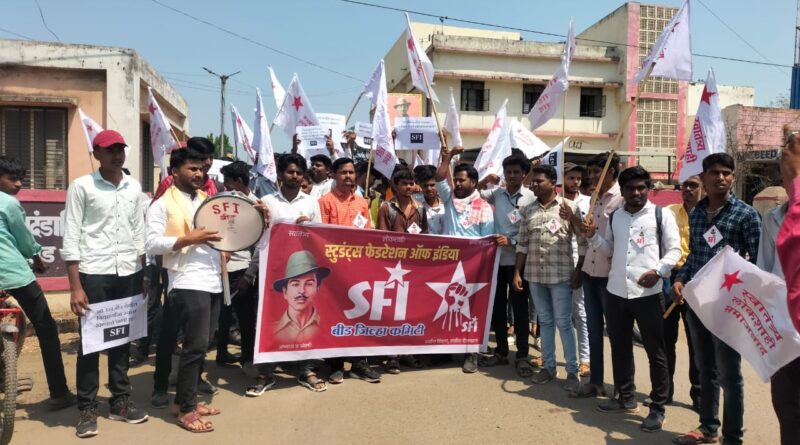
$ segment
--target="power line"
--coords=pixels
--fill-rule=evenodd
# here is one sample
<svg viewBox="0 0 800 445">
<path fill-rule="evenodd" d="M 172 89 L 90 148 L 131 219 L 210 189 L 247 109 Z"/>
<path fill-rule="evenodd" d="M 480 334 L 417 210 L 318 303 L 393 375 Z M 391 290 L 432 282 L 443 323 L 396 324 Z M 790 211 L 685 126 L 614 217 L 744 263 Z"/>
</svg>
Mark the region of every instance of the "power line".
<svg viewBox="0 0 800 445">
<path fill-rule="evenodd" d="M 216 24 L 192 15 L 186 12 L 165 4 L 158 0 L 150 0 L 156 4 L 188 18 L 216 29 L 222 32 L 279 54 L 314 67 L 361 83 L 363 80 L 350 75 L 296 56 L 292 54 L 267 45 L 242 35 Z"/>
<path fill-rule="evenodd" d="M 39 0 L 33 0 L 36 5 L 38 9 L 40 14 L 41 20 L 44 26 L 55 38 L 60 44 L 62 42 L 61 41 L 57 34 L 49 27 L 45 19 L 45 17 L 42 9 L 38 1 Z"/>
<path fill-rule="evenodd" d="M 30 40 L 37 40 L 33 38 L 28 36 L 17 33 L 3 28 L 0 28 L 0 32 L 4 32 L 11 35 L 25 39 Z"/>
<path fill-rule="evenodd" d="M 699 3 L 724 26 L 755 52 L 757 54 L 763 58 L 766 61 L 770 63 L 775 63 L 765 55 L 736 31 L 733 27 L 730 26 L 706 4 L 702 0 L 698 0 Z M 783 71 L 776 67 L 776 70 L 785 76 L 790 77 L 789 74 Z"/>
<path fill-rule="evenodd" d="M 528 33 L 561 38 L 566 38 L 566 35 L 555 33 L 523 28 L 478 21 L 458 18 L 436 14 L 387 6 L 354 0 L 339 0 L 341 2 L 401 12 L 406 12 L 422 16 L 435 18 L 440 21 L 447 20 L 468 24 Z M 693 53 L 692 55 L 696 57 L 722 60 L 753 64 L 786 68 L 793 68 L 793 66 L 769 62 L 765 62 L 721 56 Z M 627 47 L 639 47 L 637 45 L 594 39 L 576 37 L 576 40 L 609 45 Z"/>
</svg>

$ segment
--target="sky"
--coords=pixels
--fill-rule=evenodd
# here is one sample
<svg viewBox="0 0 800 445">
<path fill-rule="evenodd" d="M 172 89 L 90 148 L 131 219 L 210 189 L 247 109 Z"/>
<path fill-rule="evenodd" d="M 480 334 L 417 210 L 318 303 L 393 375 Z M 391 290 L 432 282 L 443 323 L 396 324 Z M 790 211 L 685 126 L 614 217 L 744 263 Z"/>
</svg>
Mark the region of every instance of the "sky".
<svg viewBox="0 0 800 445">
<path fill-rule="evenodd" d="M 0 38 L 28 39 L 74 43 L 133 48 L 167 79 L 189 104 L 189 133 L 197 136 L 219 132 L 219 79 L 203 71 L 204 66 L 222 75 L 242 71 L 227 82 L 227 98 L 249 122 L 255 105 L 255 87 L 261 88 L 268 117 L 276 112 L 268 78 L 267 65 L 272 65 L 285 88 L 296 71 L 316 112 L 347 114 L 375 66 L 405 29 L 402 13 L 334 0 L 209 1 L 205 0 L 38 0 L 42 15 L 35 0 L 5 0 L 0 17 Z M 779 96 L 789 94 L 791 68 L 704 58 L 700 54 L 788 65 L 793 65 L 796 2 L 788 0 L 691 0 L 691 23 L 694 79 L 704 80 L 709 66 L 714 68 L 718 84 L 755 86 L 756 105 L 767 106 Z M 565 35 L 568 18 L 573 17 L 576 35 L 623 4 L 621 0 L 498 1 L 452 0 L 364 0 L 371 3 L 444 16 Z M 244 40 L 162 6 L 159 2 L 241 35 Z M 288 141 L 279 130 L 272 134 L 277 152 L 286 150 Z M 558 38 L 523 32 L 523 39 L 538 41 L 564 41 Z M 367 109 L 363 100 L 350 122 L 367 119 Z M 436 18 L 411 14 L 412 21 L 439 22 Z M 681 0 L 647 2 L 679 7 Z M 226 112 L 226 133 L 231 136 L 230 113 Z M 445 19 L 444 25 L 471 26 Z M 322 66 L 316 67 L 285 54 Z"/>
</svg>

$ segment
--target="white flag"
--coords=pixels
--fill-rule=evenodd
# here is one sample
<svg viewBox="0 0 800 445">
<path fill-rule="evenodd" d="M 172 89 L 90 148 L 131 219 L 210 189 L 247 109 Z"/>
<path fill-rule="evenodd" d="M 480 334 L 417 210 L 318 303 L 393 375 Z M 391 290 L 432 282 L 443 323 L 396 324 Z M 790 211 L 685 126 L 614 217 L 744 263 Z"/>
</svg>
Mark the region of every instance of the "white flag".
<svg viewBox="0 0 800 445">
<path fill-rule="evenodd" d="M 103 128 L 96 122 L 84 113 L 82 109 L 78 108 L 79 115 L 81 120 L 83 129 L 87 140 L 89 153 L 93 153 L 93 141 L 97 134 L 103 131 Z"/>
<path fill-rule="evenodd" d="M 463 141 L 460 132 L 460 127 L 458 111 L 454 95 L 452 86 L 450 89 L 450 104 L 444 122 L 444 130 L 448 133 L 450 145 L 451 147 L 458 146 L 463 146 Z"/>
<path fill-rule="evenodd" d="M 724 153 L 726 149 L 726 139 L 725 128 L 719 103 L 719 97 L 713 69 L 709 68 L 708 76 L 703 91 L 687 146 L 679 164 L 679 182 L 683 182 L 690 176 L 698 175 L 703 172 L 702 161 L 709 155 L 715 153 Z"/>
<path fill-rule="evenodd" d="M 562 172 L 562 168 L 564 160 L 564 153 L 562 143 L 561 142 L 543 155 L 541 161 L 541 165 L 550 165 L 557 171 L 557 179 L 556 184 L 559 185 L 563 183 Z M 566 138 L 564 141 L 565 144 L 569 138 Z"/>
<path fill-rule="evenodd" d="M 286 135 L 291 140 L 296 131 L 296 126 L 308 126 L 319 125 L 318 121 L 310 102 L 305 94 L 298 77 L 295 72 L 275 119 L 275 123 L 283 128 Z"/>
<path fill-rule="evenodd" d="M 562 63 L 527 115 L 530 122 L 531 131 L 535 130 L 554 116 L 556 112 L 561 106 L 569 85 L 568 78 L 569 69 L 576 45 L 572 25 L 572 18 L 570 18 L 567 39 L 562 57 Z"/>
<path fill-rule="evenodd" d="M 385 80 L 381 64 L 379 64 L 363 87 L 363 93 L 366 98 L 370 99 L 372 109 L 377 106 L 377 102 L 381 87 L 381 83 Z"/>
<path fill-rule="evenodd" d="M 274 183 L 277 182 L 277 176 L 275 163 L 273 149 L 263 105 L 260 89 L 257 88 L 257 99 L 255 115 L 255 129 L 253 135 L 253 142 L 252 146 L 253 150 L 258 156 L 256 167 L 258 173 L 262 175 Z"/>
<path fill-rule="evenodd" d="M 658 76 L 670 79 L 690 81 L 692 77 L 691 40 L 689 22 L 689 0 L 685 0 L 681 7 L 664 29 L 644 61 L 641 69 L 633 79 L 634 84 L 643 80 L 651 66 L 654 65 L 650 76 Z"/>
<path fill-rule="evenodd" d="M 520 122 L 513 118 L 510 125 L 510 130 L 511 144 L 512 148 L 519 148 L 529 160 L 535 158 L 550 150 L 550 147 L 537 137 Z"/>
<path fill-rule="evenodd" d="M 271 86 L 276 106 L 279 109 L 283 103 L 285 98 L 286 92 L 278 80 L 276 75 L 272 67 L 268 65 L 268 70 L 269 70 Z"/>
<path fill-rule="evenodd" d="M 248 127 L 246 123 L 242 118 L 235 106 L 231 105 L 231 111 L 233 124 L 234 136 L 237 145 L 243 147 L 251 162 L 256 162 L 256 154 L 252 147 L 253 135 L 252 130 Z"/>
<path fill-rule="evenodd" d="M 171 133 L 171 127 L 166 117 L 162 111 L 155 98 L 151 89 L 148 87 L 149 102 L 148 107 L 150 122 L 150 140 L 153 157 L 156 163 L 160 166 L 162 179 L 167 176 L 167 164 L 165 158 L 166 154 L 170 153 L 177 146 L 177 142 L 173 137 Z"/>
<path fill-rule="evenodd" d="M 431 100 L 438 102 L 438 98 L 432 88 L 434 77 L 434 68 L 426 53 L 419 48 L 413 35 L 410 20 L 407 13 L 405 13 L 407 24 L 406 46 L 412 83 L 415 87 L 424 93 Z M 428 85 L 432 86 L 429 91 Z M 425 79 L 427 78 L 427 86 Z"/>
<path fill-rule="evenodd" d="M 508 101 L 507 97 L 497 113 L 489 134 L 480 151 L 474 165 L 479 174 L 479 180 L 483 180 L 487 175 L 492 174 L 502 177 L 502 161 L 511 154 L 510 134 L 506 109 Z"/>
<path fill-rule="evenodd" d="M 372 137 L 375 149 L 374 160 L 373 164 L 378 171 L 388 178 L 391 178 L 392 173 L 398 161 L 394 150 L 388 106 L 388 93 L 385 78 L 385 70 L 383 58 L 376 69 L 380 72 L 378 84 L 377 82 L 378 87 L 375 93 L 376 100 L 375 101 L 376 105 L 372 127 Z"/>
<path fill-rule="evenodd" d="M 686 285 L 683 294 L 686 301 L 708 330 L 736 351 L 749 362 L 765 383 L 779 369 L 800 356 L 800 333 L 795 329 L 788 311 L 786 286 L 784 281 L 773 274 L 763 271 L 737 254 L 730 246 L 726 246 L 717 255 L 695 274 L 694 278 Z"/>
</svg>

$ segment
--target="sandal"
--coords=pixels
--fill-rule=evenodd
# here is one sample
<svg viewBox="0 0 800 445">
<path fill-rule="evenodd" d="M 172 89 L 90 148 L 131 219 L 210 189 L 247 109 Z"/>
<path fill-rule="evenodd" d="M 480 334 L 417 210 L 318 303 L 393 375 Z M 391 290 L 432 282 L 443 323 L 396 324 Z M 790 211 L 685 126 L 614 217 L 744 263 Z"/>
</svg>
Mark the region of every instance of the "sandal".
<svg viewBox="0 0 800 445">
<path fill-rule="evenodd" d="M 327 388 L 327 383 L 323 380 L 317 377 L 316 373 L 310 372 L 304 376 L 298 376 L 298 383 L 313 392 L 324 392 Z"/>
<path fill-rule="evenodd" d="M 211 416 L 215 416 L 221 414 L 221 412 L 219 409 L 213 408 L 204 403 L 198 403 L 195 410 L 199 415 L 204 417 Z"/>
<path fill-rule="evenodd" d="M 178 418 L 177 423 L 181 428 L 193 433 L 204 433 L 214 431 L 213 424 L 202 419 L 201 415 L 196 410 L 183 415 Z M 193 425 L 198 425 L 199 423 L 200 427 L 193 427 Z"/>
<path fill-rule="evenodd" d="M 718 435 L 707 435 L 698 429 L 696 429 L 677 437 L 672 440 L 672 442 L 678 445 L 690 445 L 703 444 L 718 443 Z"/>
<path fill-rule="evenodd" d="M 529 363 L 532 367 L 537 368 L 542 368 L 543 366 L 543 359 L 544 358 L 535 356 L 530 359 Z"/>
<path fill-rule="evenodd" d="M 267 390 L 271 388 L 276 384 L 276 380 L 273 375 L 260 374 L 257 378 L 256 384 L 251 386 L 247 388 L 245 395 L 248 397 L 258 397 L 264 394 Z"/>
<path fill-rule="evenodd" d="M 518 375 L 523 378 L 527 378 L 532 376 L 534 371 L 527 358 L 520 358 L 515 360 L 515 364 L 516 370 Z"/>
<path fill-rule="evenodd" d="M 502 356 L 495 353 L 490 356 L 481 356 L 479 360 L 479 366 L 484 367 L 492 367 L 494 366 L 508 364 L 509 362 L 507 357 Z"/>
</svg>

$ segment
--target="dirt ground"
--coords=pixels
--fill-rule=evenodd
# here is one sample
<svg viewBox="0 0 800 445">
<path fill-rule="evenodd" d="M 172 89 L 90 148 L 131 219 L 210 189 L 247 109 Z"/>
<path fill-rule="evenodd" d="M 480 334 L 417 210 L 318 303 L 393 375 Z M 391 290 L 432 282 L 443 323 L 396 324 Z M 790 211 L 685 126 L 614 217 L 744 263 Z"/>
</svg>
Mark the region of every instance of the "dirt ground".
<svg viewBox="0 0 800 445">
<path fill-rule="evenodd" d="M 205 434 L 192 434 L 179 428 L 167 409 L 154 409 L 148 404 L 152 388 L 153 358 L 130 371 L 134 401 L 149 411 L 150 420 L 142 424 L 133 425 L 107 420 L 105 359 L 101 358 L 101 402 L 98 437 L 83 440 L 91 443 L 136 444 L 189 443 L 284 444 L 315 443 L 374 443 L 378 444 L 433 443 L 643 444 L 669 444 L 674 436 L 698 426 L 698 417 L 690 408 L 687 372 L 687 350 L 682 337 L 678 346 L 675 404 L 668 407 L 664 432 L 647 434 L 638 427 L 648 410 L 642 406 L 638 414 L 607 414 L 596 411 L 597 399 L 570 399 L 561 387 L 566 375 L 559 361 L 559 379 L 543 386 L 532 385 L 518 377 L 511 366 L 481 368 L 476 375 L 462 374 L 459 362 L 414 371 L 404 367 L 400 375 L 384 375 L 381 384 L 371 384 L 350 378 L 322 393 L 314 393 L 297 385 L 292 374 L 278 373 L 278 385 L 259 398 L 244 398 L 244 389 L 253 380 L 242 368 L 217 367 L 210 352 L 206 366 L 210 379 L 221 388 L 217 396 L 203 398 L 223 412 L 213 420 L 217 431 Z M 73 434 L 78 412 L 74 407 L 49 413 L 42 402 L 47 396 L 47 387 L 35 338 L 29 338 L 20 360 L 19 375 L 32 377 L 35 383 L 32 391 L 20 395 L 13 444 L 74 444 L 82 442 Z M 762 383 L 747 363 L 743 365 L 745 380 L 745 444 L 779 444 L 778 424 L 771 405 L 769 385 Z M 66 334 L 62 337 L 68 380 L 74 392 L 77 334 Z M 642 347 L 635 347 L 638 399 L 643 400 L 649 390 L 646 355 Z M 606 341 L 606 388 L 611 389 L 610 353 Z"/>
</svg>

